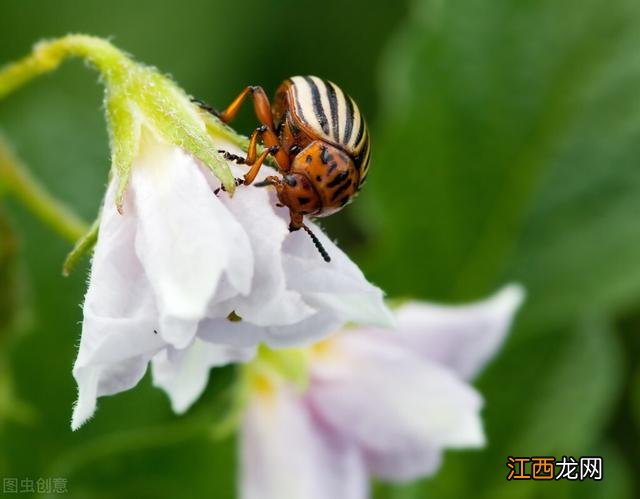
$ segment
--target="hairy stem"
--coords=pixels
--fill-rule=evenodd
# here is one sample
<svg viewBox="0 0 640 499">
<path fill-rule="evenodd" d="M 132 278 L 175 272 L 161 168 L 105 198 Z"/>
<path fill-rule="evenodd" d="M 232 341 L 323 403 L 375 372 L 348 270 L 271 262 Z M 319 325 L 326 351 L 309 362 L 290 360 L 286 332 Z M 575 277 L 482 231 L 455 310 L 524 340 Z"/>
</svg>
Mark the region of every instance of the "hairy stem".
<svg viewBox="0 0 640 499">
<path fill-rule="evenodd" d="M 14 195 L 37 217 L 57 233 L 67 240 L 74 242 L 84 235 L 88 230 L 87 224 L 65 205 L 51 195 L 27 170 L 23 163 L 18 159 L 5 141 L 0 137 L 0 187 Z"/>
<path fill-rule="evenodd" d="M 31 54 L 16 62 L 7 65 L 0 69 L 0 100 L 7 95 L 36 77 L 56 69 L 65 58 L 72 57 L 78 57 L 87 61 L 96 67 L 102 76 L 109 83 L 126 78 L 128 70 L 132 63 L 126 56 L 107 41 L 102 39 L 85 35 L 71 34 L 58 39 L 42 41 L 35 45 Z"/>
</svg>

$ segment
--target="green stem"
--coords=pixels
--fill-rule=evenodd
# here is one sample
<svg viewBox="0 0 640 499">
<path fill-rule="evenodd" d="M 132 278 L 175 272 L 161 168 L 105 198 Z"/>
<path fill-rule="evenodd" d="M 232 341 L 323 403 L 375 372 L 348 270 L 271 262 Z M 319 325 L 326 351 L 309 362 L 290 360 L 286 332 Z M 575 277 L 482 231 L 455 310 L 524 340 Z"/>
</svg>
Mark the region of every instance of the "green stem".
<svg viewBox="0 0 640 499">
<path fill-rule="evenodd" d="M 243 408 L 236 407 L 238 392 L 234 383 L 228 389 L 220 393 L 213 406 L 217 407 L 231 403 L 230 412 L 235 416 L 232 425 L 229 415 L 224 413 L 212 414 L 210 408 L 204 409 L 201 413 L 163 424 L 126 430 L 103 435 L 87 440 L 57 457 L 52 465 L 47 470 L 46 476 L 71 477 L 86 467 L 95 466 L 100 460 L 120 455 L 173 446 L 194 439 L 218 442 L 231 437 L 234 430 L 241 421 Z"/>
<path fill-rule="evenodd" d="M 57 458 L 54 464 L 48 471 L 48 476 L 60 476 L 69 477 L 84 467 L 94 465 L 96 461 L 116 455 L 134 452 L 140 452 L 150 449 L 172 446 L 199 436 L 206 439 L 207 433 L 212 424 L 211 418 L 205 418 L 201 418 L 178 422 L 174 421 L 163 425 L 147 427 L 108 434 L 88 440 Z"/>
<path fill-rule="evenodd" d="M 68 57 L 79 57 L 96 67 L 108 86 L 124 81 L 131 72 L 132 62 L 128 57 L 105 40 L 85 35 L 71 34 L 58 39 L 42 41 L 35 45 L 32 53 L 18 61 L 7 65 L 0 69 L 0 100 L 4 97 L 36 77 L 54 70 Z M 13 153 L 6 142 L 0 138 L 0 186 L 9 191 L 25 204 L 33 213 L 64 238 L 75 242 L 87 233 L 88 226 L 68 208 L 48 193 L 44 187 L 29 173 L 24 165 Z"/>
<path fill-rule="evenodd" d="M 65 239 L 74 242 L 83 236 L 88 230 L 87 224 L 61 202 L 53 197 L 28 171 L 25 166 L 15 155 L 11 150 L 6 141 L 0 138 L 0 186 L 18 198 L 32 213 Z"/>
<path fill-rule="evenodd" d="M 9 64 L 0 69 L 0 100 L 4 97 L 37 76 L 55 70 L 63 60 L 69 57 L 79 57 L 94 65 L 109 83 L 126 78 L 132 62 L 120 51 L 108 42 L 99 38 L 83 35 L 71 34 L 58 39 L 42 41 L 35 45 L 32 53 L 17 62 Z"/>
</svg>

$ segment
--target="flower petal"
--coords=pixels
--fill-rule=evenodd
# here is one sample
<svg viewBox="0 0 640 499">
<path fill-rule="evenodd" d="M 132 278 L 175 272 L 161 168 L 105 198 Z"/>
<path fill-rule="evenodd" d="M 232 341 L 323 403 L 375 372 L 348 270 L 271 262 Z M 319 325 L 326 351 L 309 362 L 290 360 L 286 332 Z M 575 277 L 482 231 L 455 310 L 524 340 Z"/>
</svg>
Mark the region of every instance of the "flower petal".
<svg viewBox="0 0 640 499">
<path fill-rule="evenodd" d="M 158 327 L 156 319 L 157 314 L 148 282 L 143 269 L 134 252 L 134 241 L 136 226 L 136 218 L 128 197 L 125 197 L 125 214 L 119 215 L 115 208 L 115 194 L 117 183 L 115 178 L 109 185 L 102 212 L 99 235 L 92 261 L 91 275 L 83 309 L 84 317 L 79 353 L 73 369 L 79 392 L 72 419 L 72 429 L 77 429 L 95 412 L 97 397 L 115 393 L 134 387 L 144 374 L 148 360 L 166 343 L 153 331 Z"/>
<path fill-rule="evenodd" d="M 131 184 L 135 205 L 139 220 L 136 242 L 136 250 L 156 295 L 160 317 L 160 335 L 178 348 L 183 348 L 191 342 L 196 331 L 198 321 L 203 317 L 223 275 L 239 294 L 249 293 L 253 271 L 253 257 L 248 238 L 244 230 L 212 192 L 197 162 L 179 148 L 162 144 L 147 136 L 141 148 L 141 154 L 134 163 Z"/>
<path fill-rule="evenodd" d="M 283 265 L 282 244 L 289 233 L 287 225 L 283 219 L 275 213 L 272 200 L 267 189 L 250 186 L 238 189 L 233 198 L 222 196 L 221 200 L 230 212 L 240 223 L 248 234 L 255 259 L 253 279 L 250 292 L 246 297 L 238 296 L 233 298 L 233 310 L 246 321 L 259 326 L 274 326 L 294 324 L 314 314 L 315 310 L 305 303 L 298 292 L 287 289 Z"/>
<path fill-rule="evenodd" d="M 312 360 L 312 387 L 306 394 L 314 409 L 328 425 L 349 441 L 356 442 L 363 451 L 372 472 L 385 479 L 402 480 L 413 479 L 433 472 L 439 461 L 439 451 L 446 447 L 476 447 L 484 444 L 484 436 L 479 415 L 482 403 L 481 397 L 472 387 L 459 380 L 453 372 L 420 358 L 405 349 L 363 334 L 359 335 L 346 332 L 328 343 Z"/>
<path fill-rule="evenodd" d="M 247 347 L 261 343 L 265 343 L 270 346 L 276 348 L 299 346 L 304 346 L 325 337 L 329 334 L 336 331 L 344 324 L 343 320 L 328 313 L 317 313 L 295 324 L 280 326 L 270 326 L 260 327 L 245 321 L 232 322 L 227 319 L 208 319 L 200 323 L 198 330 L 198 336 L 206 341 L 238 347 Z"/>
<path fill-rule="evenodd" d="M 481 302 L 463 306 L 445 306 L 416 302 L 409 303 L 399 308 L 396 313 L 398 324 L 397 332 L 379 331 L 375 333 L 386 338 L 392 342 L 399 342 L 428 359 L 450 367 L 456 371 L 465 379 L 472 379 L 496 353 L 502 344 L 516 312 L 523 300 L 524 292 L 520 286 L 512 285 L 506 287 L 488 299 Z"/>
<path fill-rule="evenodd" d="M 209 377 L 210 368 L 218 367 L 235 362 L 245 362 L 251 359 L 255 354 L 255 348 L 241 349 L 207 343 L 196 338 L 190 347 L 180 350 L 169 348 L 159 352 L 152 360 L 152 373 L 154 386 L 161 388 L 167 393 L 171 401 L 172 409 L 179 414 L 186 412 L 205 390 Z"/>
<path fill-rule="evenodd" d="M 284 261 L 288 286 L 301 294 L 306 302 L 318 310 L 327 310 L 340 316 L 344 322 L 352 322 L 390 327 L 395 323 L 394 317 L 384 302 L 383 292 L 368 282 L 358 267 L 322 231 L 319 227 L 311 222 L 306 222 L 320 240 L 331 257 L 331 263 L 323 261 L 307 234 L 302 231 L 290 233 L 283 246 L 286 257 Z"/>
<path fill-rule="evenodd" d="M 302 402 L 299 395 L 287 387 L 281 386 L 271 393 L 255 395 L 247 411 L 241 433 L 241 481 L 240 486 L 242 499 L 325 499 L 329 498 L 352 499 L 365 499 L 368 495 L 368 480 L 361 457 L 356 448 L 341 441 L 325 429 L 318 426 Z"/>
<path fill-rule="evenodd" d="M 332 255 L 332 263 L 326 263 L 318 253 L 313 243 L 304 231 L 288 232 L 289 212 L 287 208 L 276 208 L 277 200 L 273 188 L 241 187 L 231 199 L 222 193 L 220 199 L 241 223 L 249 235 L 256 261 L 251 293 L 245 297 L 228 293 L 226 301 L 210 305 L 206 320 L 201 323 L 197 334 L 206 341 L 242 346 L 263 342 L 274 347 L 306 345 L 325 337 L 349 321 L 369 324 L 386 325 L 393 324 L 393 317 L 384 302 L 382 291 L 368 282 L 355 264 L 311 222 L 306 221 Z M 231 311 L 242 318 L 241 322 L 230 322 L 225 319 Z M 220 148 L 236 154 L 244 154 L 227 144 L 219 144 Z M 264 167 L 258 175 L 257 181 L 274 172 Z M 244 171 L 236 165 L 230 165 L 234 175 L 240 176 Z M 211 189 L 218 185 L 210 179 Z"/>
</svg>

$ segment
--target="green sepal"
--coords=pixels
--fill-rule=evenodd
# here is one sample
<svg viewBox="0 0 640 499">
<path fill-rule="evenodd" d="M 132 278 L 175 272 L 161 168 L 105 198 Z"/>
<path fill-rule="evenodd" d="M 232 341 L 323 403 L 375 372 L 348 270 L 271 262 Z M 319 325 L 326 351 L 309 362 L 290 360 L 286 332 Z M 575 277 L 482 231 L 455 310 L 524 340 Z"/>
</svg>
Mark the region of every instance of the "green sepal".
<svg viewBox="0 0 640 499">
<path fill-rule="evenodd" d="M 123 197 L 129 182 L 133 160 L 136 154 L 142 126 L 149 127 L 165 140 L 187 151 L 205 164 L 221 182 L 227 192 L 231 194 L 235 191 L 235 180 L 227 163 L 218 152 L 214 137 L 231 140 L 235 143 L 244 142 L 233 131 L 218 120 L 210 120 L 207 126 L 198 110 L 184 91 L 168 77 L 160 73 L 157 69 L 136 62 L 127 54 L 119 50 L 106 40 L 84 35 L 69 35 L 58 39 L 42 41 L 35 46 L 33 52 L 21 60 L 0 68 L 0 99 L 37 76 L 55 69 L 66 57 L 79 57 L 91 63 L 99 72 L 106 89 L 105 107 L 112 148 L 112 171 L 119 176 L 116 200 L 118 211 L 122 212 Z"/>
<path fill-rule="evenodd" d="M 232 194 L 235 189 L 235 179 L 227 163 L 218 152 L 207 127 L 203 123 L 202 118 L 188 96 L 172 81 L 153 68 L 145 67 L 139 67 L 140 74 L 133 83 L 131 91 L 138 96 L 136 100 L 143 112 L 149 119 L 151 124 L 166 138 L 175 145 L 189 152 L 206 165 L 220 181 L 228 193 Z"/>
<path fill-rule="evenodd" d="M 140 138 L 141 128 L 135 117 L 126 88 L 108 89 L 105 100 L 106 115 L 110 137 L 111 163 L 112 171 L 117 175 L 118 183 L 116 194 L 116 204 L 118 212 L 122 213 L 123 198 L 130 179 L 132 164 L 138 149 Z"/>
<path fill-rule="evenodd" d="M 255 363 L 265 365 L 274 370 L 280 376 L 293 384 L 301 391 L 305 391 L 309 383 L 308 374 L 308 361 L 307 354 L 303 349 L 291 348 L 274 350 L 263 344 L 259 348 Z"/>
<path fill-rule="evenodd" d="M 91 226 L 88 232 L 79 239 L 72 250 L 67 256 L 63 265 L 63 275 L 66 277 L 72 272 L 80 258 L 88 252 L 93 250 L 98 238 L 100 217 L 98 217 Z"/>
</svg>

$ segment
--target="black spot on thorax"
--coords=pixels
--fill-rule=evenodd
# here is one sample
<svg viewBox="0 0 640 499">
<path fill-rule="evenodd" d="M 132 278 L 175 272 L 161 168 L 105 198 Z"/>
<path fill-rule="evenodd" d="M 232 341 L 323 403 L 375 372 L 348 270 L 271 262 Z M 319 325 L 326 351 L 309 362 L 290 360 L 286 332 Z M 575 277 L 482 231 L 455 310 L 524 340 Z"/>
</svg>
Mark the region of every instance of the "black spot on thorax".
<svg viewBox="0 0 640 499">
<path fill-rule="evenodd" d="M 321 146 L 321 153 L 320 158 L 323 163 L 326 164 L 330 161 L 331 156 L 328 152 L 328 150 L 325 146 Z"/>
</svg>

